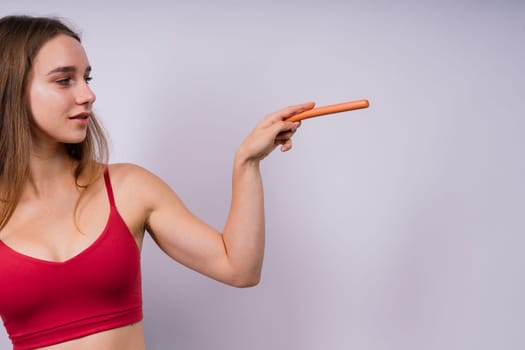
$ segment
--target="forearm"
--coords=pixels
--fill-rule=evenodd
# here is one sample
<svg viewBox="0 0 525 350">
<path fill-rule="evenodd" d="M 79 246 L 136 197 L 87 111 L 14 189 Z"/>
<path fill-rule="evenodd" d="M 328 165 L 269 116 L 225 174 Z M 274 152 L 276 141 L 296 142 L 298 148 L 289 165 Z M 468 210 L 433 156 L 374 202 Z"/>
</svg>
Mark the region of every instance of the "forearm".
<svg viewBox="0 0 525 350">
<path fill-rule="evenodd" d="M 297 113 L 313 108 L 313 103 L 300 104 L 302 105 L 291 106 L 269 115 L 262 120 L 240 146 L 235 156 L 233 175 L 232 200 L 230 211 L 222 237 L 227 257 L 230 279 L 233 285 L 242 286 L 249 286 L 258 283 L 262 267 L 265 239 L 264 204 L 263 186 L 260 171 L 260 161 L 270 154 L 280 144 L 282 152 L 292 149 L 291 138 L 301 123 L 295 122 L 286 122 L 285 119 Z"/>
<path fill-rule="evenodd" d="M 223 238 L 227 255 L 232 271 L 232 284 L 240 286 L 251 286 L 258 283 L 262 267 L 265 239 L 264 198 L 262 180 L 258 161 L 248 160 L 237 153 L 235 157 L 232 179 L 232 194 L 231 207 L 223 233 Z"/>
</svg>

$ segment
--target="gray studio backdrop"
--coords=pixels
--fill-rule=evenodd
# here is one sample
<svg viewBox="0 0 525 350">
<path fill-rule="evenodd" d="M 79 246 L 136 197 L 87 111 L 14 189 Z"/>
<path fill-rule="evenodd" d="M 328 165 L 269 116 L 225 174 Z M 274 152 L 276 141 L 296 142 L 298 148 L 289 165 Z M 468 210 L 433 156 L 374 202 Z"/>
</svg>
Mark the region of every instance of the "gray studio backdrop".
<svg viewBox="0 0 525 350">
<path fill-rule="evenodd" d="M 525 201 L 524 121 L 525 83 L 525 3 L 521 1 L 402 1 L 154 1 L 140 2 L 1 1 L 0 14 L 22 13 L 64 16 L 81 33 L 94 70 L 92 86 L 99 97 L 95 107 L 111 137 L 112 162 L 134 162 L 152 170 L 170 184 L 193 212 L 221 230 L 229 207 L 231 164 L 236 147 L 262 116 L 284 106 L 312 100 L 321 105 L 368 97 L 371 109 L 304 122 L 296 137 L 292 153 L 275 153 L 263 163 L 267 216 L 267 249 L 262 281 L 255 289 L 235 289 L 206 278 L 171 261 L 147 238 L 143 251 L 145 331 L 149 349 L 238 349 L 338 349 L 380 350 L 525 349 L 524 215 Z M 1 333 L 0 349 L 10 348 L 6 334 Z"/>
</svg>

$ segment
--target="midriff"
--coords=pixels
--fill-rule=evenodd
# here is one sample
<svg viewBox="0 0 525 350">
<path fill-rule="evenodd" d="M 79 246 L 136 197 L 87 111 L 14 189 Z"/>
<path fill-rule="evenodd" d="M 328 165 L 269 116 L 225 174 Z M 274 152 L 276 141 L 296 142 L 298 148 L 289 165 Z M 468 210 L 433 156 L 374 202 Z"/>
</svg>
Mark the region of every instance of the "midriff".
<svg viewBox="0 0 525 350">
<path fill-rule="evenodd" d="M 34 350 L 91 350 L 95 349 L 100 350 L 120 350 L 124 349 L 129 350 L 146 350 L 142 322 L 138 322 L 133 324 L 100 332 L 54 345 L 39 348 Z"/>
</svg>

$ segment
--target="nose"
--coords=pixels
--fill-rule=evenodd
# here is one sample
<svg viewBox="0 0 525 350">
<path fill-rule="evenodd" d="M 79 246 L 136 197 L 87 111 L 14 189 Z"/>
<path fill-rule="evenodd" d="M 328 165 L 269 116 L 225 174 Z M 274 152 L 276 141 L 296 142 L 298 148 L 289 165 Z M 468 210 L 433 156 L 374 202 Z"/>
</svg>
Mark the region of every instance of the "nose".
<svg viewBox="0 0 525 350">
<path fill-rule="evenodd" d="M 94 103 L 96 99 L 96 96 L 87 83 L 83 83 L 78 86 L 78 89 L 76 97 L 76 102 L 81 105 L 88 104 L 90 105 Z"/>
</svg>

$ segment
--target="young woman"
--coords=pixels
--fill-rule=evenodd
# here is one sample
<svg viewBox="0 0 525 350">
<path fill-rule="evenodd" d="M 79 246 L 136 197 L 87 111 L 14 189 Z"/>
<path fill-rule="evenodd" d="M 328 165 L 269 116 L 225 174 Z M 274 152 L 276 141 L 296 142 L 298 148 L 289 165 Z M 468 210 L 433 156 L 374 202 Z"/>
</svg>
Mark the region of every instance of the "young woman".
<svg viewBox="0 0 525 350">
<path fill-rule="evenodd" d="M 80 350 L 145 350 L 142 322 L 142 308 L 140 266 L 140 250 L 145 231 L 149 233 L 161 249 L 173 259 L 192 269 L 219 281 L 238 287 L 248 287 L 258 283 L 262 267 L 264 244 L 264 220 L 263 193 L 259 163 L 278 146 L 285 152 L 291 148 L 291 138 L 300 124 L 283 121 L 288 117 L 313 107 L 312 102 L 286 108 L 265 117 L 239 146 L 234 159 L 231 207 L 223 232 L 219 233 L 190 213 L 177 196 L 162 180 L 141 167 L 130 164 L 108 164 L 105 137 L 92 111 L 95 95 L 89 86 L 91 67 L 78 35 L 56 19 L 20 16 L 0 18 L 0 314 L 15 349 Z"/>
</svg>

